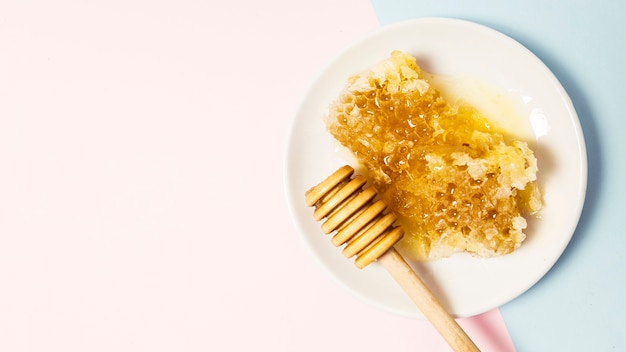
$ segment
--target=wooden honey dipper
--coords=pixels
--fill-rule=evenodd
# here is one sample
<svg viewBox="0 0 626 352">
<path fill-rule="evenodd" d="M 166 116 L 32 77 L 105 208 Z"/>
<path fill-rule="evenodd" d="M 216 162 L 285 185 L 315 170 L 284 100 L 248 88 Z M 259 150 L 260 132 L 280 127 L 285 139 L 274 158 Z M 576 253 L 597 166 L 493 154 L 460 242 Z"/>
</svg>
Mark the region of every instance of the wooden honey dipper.
<svg viewBox="0 0 626 352">
<path fill-rule="evenodd" d="M 367 180 L 361 174 L 353 177 L 354 169 L 347 165 L 340 168 L 319 184 L 306 192 L 305 197 L 308 206 L 315 206 L 314 219 L 318 221 L 327 218 L 321 227 L 324 233 L 329 234 L 336 231 L 331 241 L 337 247 L 346 244 L 342 252 L 348 259 L 356 255 L 355 264 L 360 270 L 376 260 L 387 270 L 446 341 L 455 352 L 480 351 L 465 332 L 445 309 L 435 296 L 400 254 L 393 247 L 402 237 L 404 233 L 402 228 L 394 225 L 396 218 L 393 212 L 385 212 L 387 205 L 381 200 L 375 200 L 377 193 L 372 187 L 364 188 Z"/>
</svg>

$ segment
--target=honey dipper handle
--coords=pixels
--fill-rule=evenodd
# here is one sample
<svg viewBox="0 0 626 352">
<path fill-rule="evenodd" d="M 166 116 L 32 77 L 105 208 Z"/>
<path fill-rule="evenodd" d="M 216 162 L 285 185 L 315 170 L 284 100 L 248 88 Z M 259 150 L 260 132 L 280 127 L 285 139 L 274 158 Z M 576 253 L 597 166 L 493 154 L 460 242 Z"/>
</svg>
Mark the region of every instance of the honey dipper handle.
<svg viewBox="0 0 626 352">
<path fill-rule="evenodd" d="M 460 352 L 479 351 L 477 347 L 449 313 L 445 309 L 417 274 L 413 270 L 400 254 L 393 247 L 377 259 L 398 283 L 409 296 L 425 316 L 438 331 L 454 351 Z"/>
</svg>

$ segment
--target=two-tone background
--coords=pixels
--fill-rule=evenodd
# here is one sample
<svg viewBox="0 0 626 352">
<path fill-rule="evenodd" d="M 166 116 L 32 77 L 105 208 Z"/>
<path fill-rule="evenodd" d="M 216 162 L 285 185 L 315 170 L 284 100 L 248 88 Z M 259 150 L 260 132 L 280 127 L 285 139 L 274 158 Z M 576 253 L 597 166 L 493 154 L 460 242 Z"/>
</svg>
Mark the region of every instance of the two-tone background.
<svg viewBox="0 0 626 352">
<path fill-rule="evenodd" d="M 560 261 L 539 283 L 513 302 L 480 316 L 460 320 L 484 351 L 625 351 L 626 229 L 625 153 L 626 29 L 622 19 L 626 6 L 619 1 L 381 1 L 141 1 L 4 1 L 0 2 L 0 351 L 346 351 L 445 351 L 449 350 L 427 322 L 396 317 L 364 304 L 339 287 L 319 269 L 296 235 L 284 198 L 283 165 L 289 127 L 301 95 L 320 69 L 343 47 L 380 26 L 415 17 L 452 17 L 479 22 L 514 38 L 535 53 L 557 76 L 574 102 L 585 135 L 589 165 L 587 198 L 578 229 Z"/>
</svg>

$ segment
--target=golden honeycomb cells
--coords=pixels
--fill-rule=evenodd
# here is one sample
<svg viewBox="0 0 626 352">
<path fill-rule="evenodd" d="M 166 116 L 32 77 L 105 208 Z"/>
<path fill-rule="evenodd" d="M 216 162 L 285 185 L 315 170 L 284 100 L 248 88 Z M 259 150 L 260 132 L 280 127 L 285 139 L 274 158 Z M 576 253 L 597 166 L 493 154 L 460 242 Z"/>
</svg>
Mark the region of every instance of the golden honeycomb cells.
<svg viewBox="0 0 626 352">
<path fill-rule="evenodd" d="M 396 214 L 406 233 L 398 246 L 405 256 L 417 260 L 440 258 L 461 250 L 483 257 L 509 254 L 520 246 L 525 237 L 523 231 L 526 227 L 525 212 L 535 212 L 541 208 L 541 195 L 536 184 L 537 163 L 534 154 L 525 142 L 509 138 L 468 103 L 454 105 L 448 102 L 423 78 L 414 58 L 406 53 L 394 51 L 389 58 L 359 75 L 350 78 L 346 87 L 338 98 L 331 106 L 326 122 L 329 131 L 340 143 L 351 151 L 366 170 L 374 186 L 388 205 Z"/>
</svg>

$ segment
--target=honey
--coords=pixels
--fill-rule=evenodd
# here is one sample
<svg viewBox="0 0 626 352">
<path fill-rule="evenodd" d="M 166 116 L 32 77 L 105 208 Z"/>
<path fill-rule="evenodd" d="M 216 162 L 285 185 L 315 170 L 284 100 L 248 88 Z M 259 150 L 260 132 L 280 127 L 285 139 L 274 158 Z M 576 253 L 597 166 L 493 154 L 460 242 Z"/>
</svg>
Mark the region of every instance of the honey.
<svg viewBox="0 0 626 352">
<path fill-rule="evenodd" d="M 395 50 L 389 58 L 366 71 L 349 79 L 347 86 L 330 108 L 327 123 L 330 133 L 355 156 L 358 161 L 367 171 L 373 185 L 396 214 L 406 233 L 397 247 L 404 255 L 417 261 L 445 257 L 461 250 L 482 257 L 508 254 L 520 246 L 526 236 L 523 232 L 527 225 L 524 215 L 537 212 L 542 206 L 540 192 L 536 182 L 537 165 L 535 156 L 526 142 L 508 136 L 475 108 L 467 103 L 453 104 L 445 100 L 439 92 L 428 83 L 412 56 Z"/>
</svg>

